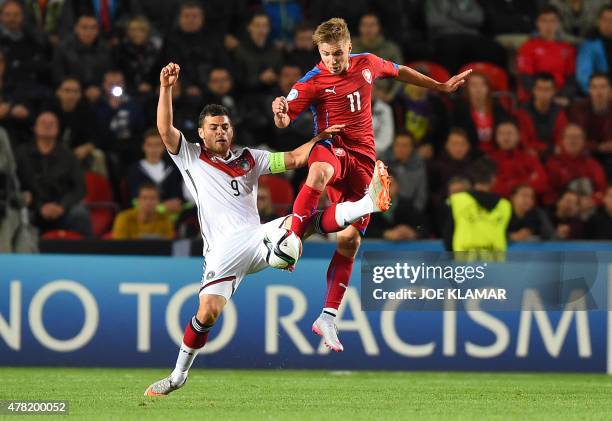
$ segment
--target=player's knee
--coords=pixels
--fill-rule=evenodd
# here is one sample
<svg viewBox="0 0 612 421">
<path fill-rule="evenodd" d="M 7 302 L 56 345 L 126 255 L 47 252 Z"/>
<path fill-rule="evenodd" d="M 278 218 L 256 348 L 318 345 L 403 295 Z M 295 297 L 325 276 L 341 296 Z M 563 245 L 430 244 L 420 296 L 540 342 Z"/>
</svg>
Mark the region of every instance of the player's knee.
<svg viewBox="0 0 612 421">
<path fill-rule="evenodd" d="M 345 254 L 349 254 L 354 256 L 357 252 L 360 246 L 361 242 L 361 238 L 358 232 L 355 231 L 350 233 L 338 233 L 337 238 L 337 249 Z"/>
<path fill-rule="evenodd" d="M 313 188 L 320 190 L 323 190 L 327 184 L 334 174 L 334 170 L 333 166 L 326 162 L 315 162 L 310 166 L 306 184 Z"/>
<path fill-rule="evenodd" d="M 221 315 L 225 302 L 215 298 L 213 299 L 201 299 L 200 306 L 196 315 L 197 320 L 202 324 L 206 326 L 213 326 Z"/>
</svg>

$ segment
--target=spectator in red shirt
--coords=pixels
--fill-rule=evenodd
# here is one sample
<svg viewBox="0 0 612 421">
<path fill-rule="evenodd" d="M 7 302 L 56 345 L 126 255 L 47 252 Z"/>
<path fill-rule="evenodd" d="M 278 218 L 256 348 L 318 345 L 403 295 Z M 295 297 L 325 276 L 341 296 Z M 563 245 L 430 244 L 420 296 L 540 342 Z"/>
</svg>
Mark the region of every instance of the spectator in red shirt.
<svg viewBox="0 0 612 421">
<path fill-rule="evenodd" d="M 589 82 L 589 98 L 575 104 L 570 113 L 570 120 L 582 127 L 586 134 L 586 147 L 594 156 L 598 158 L 603 165 L 608 171 L 608 179 L 612 179 L 612 111 L 611 96 L 612 92 L 608 75 L 604 73 L 594 73 Z"/>
<path fill-rule="evenodd" d="M 517 115 L 518 121 L 524 136 L 525 145 L 530 151 L 543 157 L 547 157 L 551 155 L 555 152 L 555 147 L 559 140 L 562 132 L 567 123 L 567 117 L 564 110 L 553 101 L 556 90 L 553 76 L 549 73 L 539 73 L 535 75 L 531 101 L 522 108 L 518 110 Z"/>
<path fill-rule="evenodd" d="M 594 199 L 597 204 L 600 201 L 607 184 L 606 178 L 602 166 L 585 152 L 585 134 L 581 127 L 575 124 L 569 123 L 563 132 L 560 149 L 560 153 L 549 158 L 546 164 L 546 169 L 553 189 L 552 194 L 547 197 L 547 203 L 552 203 L 564 190 L 585 190 L 581 187 L 586 183 L 590 184 Z"/>
<path fill-rule="evenodd" d="M 531 155 L 520 148 L 520 133 L 516 124 L 511 121 L 504 121 L 497 125 L 495 131 L 495 139 L 497 148 L 490 152 L 491 158 L 496 162 L 497 168 L 497 176 L 493 187 L 493 191 L 505 197 L 510 197 L 511 192 L 517 185 L 526 184 L 533 188 L 537 195 L 542 195 L 548 192 L 548 178 L 544 169 L 538 158 Z"/>
<path fill-rule="evenodd" d="M 558 102 L 562 105 L 567 106 L 570 98 L 575 90 L 575 66 L 576 52 L 574 47 L 568 43 L 557 39 L 560 26 L 560 16 L 558 10 L 553 6 L 545 6 L 540 11 L 536 20 L 537 36 L 531 39 L 520 47 L 517 57 L 517 65 L 523 88 L 530 92 L 534 82 L 533 75 L 540 72 L 547 72 L 553 75 L 559 94 Z"/>
<path fill-rule="evenodd" d="M 492 96 L 492 92 L 489 81 L 483 74 L 477 73 L 472 73 L 467 80 L 464 95 L 455 105 L 453 115 L 453 125 L 466 131 L 473 151 L 489 152 L 494 148 L 493 139 L 493 131 L 497 122 L 509 119 L 509 117 L 505 110 L 496 102 Z"/>
</svg>

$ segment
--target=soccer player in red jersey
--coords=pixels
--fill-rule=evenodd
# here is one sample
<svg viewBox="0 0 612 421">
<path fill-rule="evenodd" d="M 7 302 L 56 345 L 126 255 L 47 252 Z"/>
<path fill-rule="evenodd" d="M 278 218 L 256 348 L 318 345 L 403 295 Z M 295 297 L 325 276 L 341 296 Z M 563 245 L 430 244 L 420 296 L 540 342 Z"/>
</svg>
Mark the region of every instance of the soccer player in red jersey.
<svg viewBox="0 0 612 421">
<path fill-rule="evenodd" d="M 316 134 L 330 125 L 341 124 L 345 125 L 343 132 L 331 140 L 320 142 L 312 149 L 308 162 L 309 170 L 307 178 L 294 203 L 291 229 L 301 237 L 314 215 L 319 215 L 317 225 L 321 232 L 334 232 L 346 226 L 337 236 L 337 249 L 328 268 L 325 304 L 322 313 L 313 325 L 312 331 L 324 338 L 325 345 L 335 351 L 339 352 L 344 349 L 337 336 L 335 321 L 337 311 L 348 284 L 358 247 L 369 221 L 369 217 L 365 217 L 351 224 L 344 216 L 342 207 L 334 205 L 325 214 L 315 213 L 322 191 L 327 187 L 327 195 L 333 203 L 358 200 L 362 196 L 372 177 L 374 169 L 384 172 L 384 166 L 376 163 L 375 142 L 372 124 L 371 103 L 372 87 L 377 78 L 392 77 L 404 82 L 448 93 L 452 92 L 462 85 L 471 70 L 455 76 L 442 84 L 408 67 L 390 62 L 369 53 L 350 54 L 352 48 L 349 31 L 345 21 L 340 18 L 332 18 L 318 26 L 313 36 L 313 41 L 318 47 L 322 61 L 296 83 L 286 97 L 278 97 L 271 103 L 276 127 L 285 128 L 309 106 L 314 113 Z"/>
</svg>

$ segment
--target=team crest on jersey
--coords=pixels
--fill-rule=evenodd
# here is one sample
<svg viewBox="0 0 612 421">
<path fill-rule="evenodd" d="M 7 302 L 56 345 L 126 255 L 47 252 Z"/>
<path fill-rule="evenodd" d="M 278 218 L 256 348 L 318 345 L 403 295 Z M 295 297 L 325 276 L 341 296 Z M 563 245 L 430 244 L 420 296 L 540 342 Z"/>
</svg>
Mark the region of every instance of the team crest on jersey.
<svg viewBox="0 0 612 421">
<path fill-rule="evenodd" d="M 372 75 L 370 70 L 368 69 L 364 69 L 362 72 L 362 74 L 365 80 L 370 84 L 372 83 Z"/>
<path fill-rule="evenodd" d="M 245 148 L 240 155 L 228 162 L 224 162 L 215 156 L 211 156 L 204 148 L 200 155 L 200 159 L 232 177 L 238 177 L 246 175 L 249 171 L 255 167 L 255 161 L 251 153 Z"/>
<path fill-rule="evenodd" d="M 342 148 L 333 148 L 334 154 L 340 157 L 345 156 L 346 154 L 345 150 Z"/>
<path fill-rule="evenodd" d="M 298 91 L 295 89 L 291 89 L 291 90 L 287 96 L 286 99 L 287 101 L 291 101 L 297 98 L 298 96 Z"/>
</svg>

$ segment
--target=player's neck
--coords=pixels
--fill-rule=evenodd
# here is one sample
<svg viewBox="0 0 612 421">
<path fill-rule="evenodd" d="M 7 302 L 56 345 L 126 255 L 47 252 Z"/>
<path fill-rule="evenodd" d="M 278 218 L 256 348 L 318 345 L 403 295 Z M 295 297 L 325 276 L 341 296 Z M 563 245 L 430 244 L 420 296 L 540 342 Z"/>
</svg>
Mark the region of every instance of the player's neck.
<svg viewBox="0 0 612 421">
<path fill-rule="evenodd" d="M 231 149 L 228 149 L 225 153 L 213 151 L 207 148 L 205 148 L 205 150 L 209 156 L 214 157 L 220 158 L 224 160 L 228 160 L 231 156 L 232 154 Z"/>
</svg>

